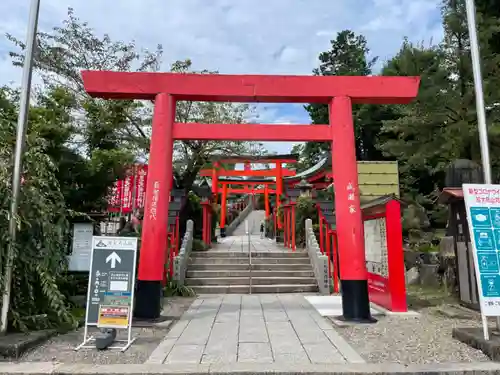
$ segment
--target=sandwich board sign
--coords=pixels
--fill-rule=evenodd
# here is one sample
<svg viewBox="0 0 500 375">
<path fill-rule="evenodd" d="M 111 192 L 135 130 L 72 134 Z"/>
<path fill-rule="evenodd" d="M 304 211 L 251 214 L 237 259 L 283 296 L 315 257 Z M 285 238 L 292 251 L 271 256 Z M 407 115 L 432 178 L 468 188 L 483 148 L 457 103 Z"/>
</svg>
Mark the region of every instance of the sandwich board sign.
<svg viewBox="0 0 500 375">
<path fill-rule="evenodd" d="M 87 348 L 90 342 L 95 341 L 95 337 L 89 336 L 88 328 L 93 326 L 102 329 L 124 329 L 128 330 L 127 340 L 117 340 L 117 342 L 126 342 L 125 346 L 110 347 L 110 349 L 120 349 L 124 351 L 136 340 L 131 337 L 136 265 L 138 238 L 128 237 L 94 236 L 92 242 L 92 251 L 91 256 L 85 321 L 84 340 L 82 344 L 74 349 Z"/>
<path fill-rule="evenodd" d="M 500 263 L 499 259 L 500 253 L 500 185 L 482 184 L 463 184 L 463 191 L 473 255 L 484 334 L 485 339 L 489 340 L 487 317 L 500 317 Z"/>
</svg>

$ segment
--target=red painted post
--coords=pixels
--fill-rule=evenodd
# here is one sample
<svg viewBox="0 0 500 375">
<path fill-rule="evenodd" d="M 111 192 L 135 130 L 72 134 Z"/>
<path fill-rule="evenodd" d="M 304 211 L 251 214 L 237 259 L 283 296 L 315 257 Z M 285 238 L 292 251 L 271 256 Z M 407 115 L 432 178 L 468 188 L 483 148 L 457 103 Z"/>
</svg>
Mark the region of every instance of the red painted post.
<svg viewBox="0 0 500 375">
<path fill-rule="evenodd" d="M 386 204 L 386 232 L 388 259 L 389 289 L 391 297 L 392 312 L 407 312 L 407 306 L 405 274 L 403 244 L 400 201 L 392 200 Z"/>
<path fill-rule="evenodd" d="M 338 260 L 337 249 L 337 238 L 336 231 L 332 231 L 333 254 L 333 271 L 334 289 L 334 293 L 338 293 L 339 291 L 338 268 L 338 263 L 337 258 Z"/>
<path fill-rule="evenodd" d="M 220 166 L 219 162 L 214 162 L 213 168 L 212 171 L 212 195 L 213 193 L 215 203 L 219 202 L 218 201 L 218 184 L 219 186 L 218 177 L 218 171 Z"/>
<path fill-rule="evenodd" d="M 325 229 L 325 235 L 326 249 L 326 253 L 328 260 L 328 267 L 329 283 L 332 277 L 331 260 L 332 259 L 331 254 L 331 248 L 330 235 L 330 231 L 327 226 Z"/>
<path fill-rule="evenodd" d="M 208 239 L 209 245 L 211 248 L 212 240 L 212 214 L 211 207 L 210 210 L 208 212 L 209 221 L 208 222 Z"/>
<path fill-rule="evenodd" d="M 370 310 L 365 255 L 363 225 L 360 204 L 354 130 L 351 99 L 346 96 L 340 96 L 332 99 L 329 105 L 329 120 L 332 132 L 332 162 L 334 177 L 336 225 L 340 255 L 341 271 L 342 296 L 343 318 L 348 321 L 373 322 Z"/>
<path fill-rule="evenodd" d="M 179 212 L 176 217 L 176 221 L 175 228 L 176 231 L 175 236 L 175 240 L 176 238 L 175 244 L 174 255 L 178 255 L 180 242 L 180 227 L 179 216 Z"/>
<path fill-rule="evenodd" d="M 208 220 L 207 209 L 206 201 L 204 200 L 202 203 L 202 240 L 206 245 L 208 241 L 208 235 L 207 237 L 208 232 L 207 228 L 208 224 Z"/>
<path fill-rule="evenodd" d="M 165 263 L 165 253 L 167 245 L 168 212 L 172 179 L 173 126 L 176 106 L 175 99 L 170 95 L 161 93 L 156 96 L 153 118 L 146 197 L 146 206 L 143 223 L 143 227 L 138 274 L 135 315 L 140 318 L 155 319 L 160 316 L 161 306 L 162 283 Z"/>
<path fill-rule="evenodd" d="M 320 240 L 319 244 L 321 253 L 324 254 L 324 250 L 323 235 L 323 216 L 321 212 L 318 207 L 319 223 L 319 240 Z"/>
<path fill-rule="evenodd" d="M 176 239 L 176 226 L 172 225 L 170 228 L 172 234 L 169 248 L 168 257 L 168 273 L 170 277 L 171 279 L 173 275 L 173 261 L 175 253 Z"/>
<path fill-rule="evenodd" d="M 273 210 L 273 217 L 274 233 L 274 234 L 276 238 L 277 230 L 277 221 L 276 216 L 277 218 L 276 210 L 276 206 Z"/>
<path fill-rule="evenodd" d="M 281 207 L 281 196 L 283 193 L 283 188 L 282 169 L 282 165 L 280 161 L 279 160 L 276 164 L 276 206 L 277 208 Z M 280 219 L 278 215 L 277 219 L 278 221 L 278 228 L 282 229 L 282 224 Z"/>
<path fill-rule="evenodd" d="M 287 241 L 288 241 L 287 226 L 287 216 L 286 207 L 282 205 L 281 209 L 283 213 L 283 222 L 282 224 L 283 230 L 284 246 L 286 247 L 288 246 Z"/>
<path fill-rule="evenodd" d="M 291 210 L 291 214 L 292 228 L 291 227 L 292 235 L 292 251 L 295 251 L 296 249 L 296 235 L 295 231 L 296 231 L 295 212 L 295 204 L 292 204 Z"/>
<path fill-rule="evenodd" d="M 227 209 L 227 201 L 226 203 L 227 197 L 227 184 L 225 183 L 222 188 L 221 203 L 221 207 L 220 228 L 220 233 L 221 237 L 226 237 L 225 229 L 225 225 Z"/>
<path fill-rule="evenodd" d="M 264 190 L 265 211 L 265 213 L 266 221 L 269 217 L 270 213 L 269 196 L 269 188 L 267 184 L 266 183 Z"/>
<path fill-rule="evenodd" d="M 171 246 L 173 234 L 171 230 L 171 226 L 169 224 L 168 228 L 168 232 L 167 239 L 168 239 L 167 248 L 165 254 L 164 274 L 164 281 L 165 285 L 169 275 L 169 263 L 171 248 Z"/>
</svg>

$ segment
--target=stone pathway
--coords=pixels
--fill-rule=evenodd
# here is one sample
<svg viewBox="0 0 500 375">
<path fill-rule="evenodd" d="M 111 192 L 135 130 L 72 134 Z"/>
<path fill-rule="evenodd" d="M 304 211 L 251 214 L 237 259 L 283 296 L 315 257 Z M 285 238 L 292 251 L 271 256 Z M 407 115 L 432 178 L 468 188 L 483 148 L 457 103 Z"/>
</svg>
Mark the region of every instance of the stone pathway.
<svg viewBox="0 0 500 375">
<path fill-rule="evenodd" d="M 249 240 L 248 236 L 243 235 L 241 236 L 230 236 L 220 239 L 218 244 L 215 245 L 212 249 L 208 250 L 208 253 L 215 252 L 239 252 L 248 253 L 249 247 Z M 250 248 L 252 252 L 289 252 L 291 250 L 279 245 L 273 240 L 266 238 L 260 238 L 260 235 L 250 235 Z"/>
<path fill-rule="evenodd" d="M 219 242 L 211 249 L 207 252 L 239 252 L 248 253 L 250 241 L 250 248 L 252 252 L 287 252 L 291 250 L 277 244 L 274 240 L 266 238 L 260 238 L 260 223 L 265 217 L 265 211 L 261 210 L 251 211 L 247 219 L 248 223 L 248 229 L 250 233 L 250 239 L 246 232 L 245 222 L 241 223 L 235 230 L 232 236 L 217 239 Z"/>
<path fill-rule="evenodd" d="M 333 326 L 321 317 L 302 295 L 281 294 L 277 295 L 268 294 L 264 295 L 207 295 L 198 297 L 166 336 L 150 357 L 146 363 L 155 364 L 211 364 L 218 363 L 229 364 L 241 362 L 248 363 L 318 364 L 323 363 L 363 363 L 364 361 L 336 331 Z"/>
<path fill-rule="evenodd" d="M 248 222 L 248 229 L 251 234 L 256 235 L 260 235 L 260 226 L 261 222 L 265 220 L 265 210 L 253 210 L 248 216 L 246 220 L 244 220 Z M 232 234 L 235 236 L 244 236 L 246 233 L 246 227 L 245 222 L 242 222 L 234 231 Z"/>
</svg>

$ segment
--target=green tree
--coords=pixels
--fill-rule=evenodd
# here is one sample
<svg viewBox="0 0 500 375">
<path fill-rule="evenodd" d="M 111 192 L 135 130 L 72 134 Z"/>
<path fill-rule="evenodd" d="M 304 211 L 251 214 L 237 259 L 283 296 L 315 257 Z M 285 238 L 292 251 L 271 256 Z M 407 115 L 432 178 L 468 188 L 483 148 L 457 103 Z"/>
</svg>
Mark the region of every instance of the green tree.
<svg viewBox="0 0 500 375">
<path fill-rule="evenodd" d="M 66 207 L 60 184 L 57 177 L 57 166 L 49 155 L 50 149 L 54 147 L 56 132 L 50 137 L 47 136 L 46 122 L 50 122 L 50 115 L 43 116 L 46 103 L 36 107 L 30 115 L 30 124 L 27 134 L 22 174 L 23 178 L 20 194 L 18 214 L 16 218 L 18 232 L 16 241 L 13 245 L 14 250 L 13 277 L 11 303 L 8 317 L 10 328 L 25 330 L 31 328 L 38 328 L 58 326 L 62 324 L 74 324 L 65 296 L 59 291 L 58 284 L 64 278 L 69 227 L 68 218 L 72 214 Z M 0 92 L 0 165 L 0 208 L 1 248 L 6 249 L 10 241 L 8 230 L 11 194 L 12 168 L 12 158 L 16 140 L 17 94 L 11 90 L 3 88 Z M 5 251 L 1 251 L 2 265 L 7 263 Z"/>
<path fill-rule="evenodd" d="M 336 39 L 332 40 L 330 50 L 321 53 L 319 56 L 320 66 L 312 71 L 316 75 L 331 76 L 335 75 L 340 76 L 365 76 L 372 73 L 372 69 L 378 58 L 370 58 L 366 38 L 362 35 L 357 35 L 353 32 L 349 30 L 345 30 L 338 33 Z M 358 159 L 370 158 L 371 155 L 378 152 L 375 147 L 374 136 L 378 134 L 378 128 L 382 125 L 371 122 L 365 129 L 364 122 L 365 116 L 360 117 L 364 112 L 368 116 L 375 111 L 371 110 L 360 111 L 363 106 L 355 105 L 353 109 L 357 142 L 357 155 Z M 312 142 L 307 142 L 303 150 L 304 160 L 309 167 L 317 163 L 325 152 L 330 150 L 330 144 L 326 143 Z M 328 106 L 323 104 L 310 104 L 305 107 L 309 113 L 313 124 L 329 124 L 328 110 Z"/>
<path fill-rule="evenodd" d="M 147 150 L 149 143 L 145 141 L 147 137 L 142 122 L 147 105 L 133 101 L 109 101 L 90 98 L 85 92 L 80 70 L 110 70 L 127 71 L 136 69 L 140 71 L 149 71 L 157 69 L 162 52 L 161 46 L 154 52 L 138 52 L 134 43 L 114 42 L 107 34 L 100 38 L 95 35 L 93 29 L 85 22 L 81 22 L 70 7 L 67 19 L 63 21 L 62 27 L 55 27 L 49 32 L 39 32 L 37 41 L 38 47 L 34 62 L 34 70 L 42 77 L 43 85 L 36 99 L 48 105 L 43 110 L 52 112 L 53 117 L 49 119 L 51 124 L 46 126 L 46 135 L 57 133 L 60 149 L 48 150 L 60 153 L 56 156 L 61 164 L 59 169 L 60 177 L 65 173 L 71 181 L 66 181 L 64 195 L 71 206 L 87 212 L 103 210 L 107 204 L 105 199 L 110 187 L 117 177 L 122 177 L 125 171 L 124 166 L 134 160 L 139 151 Z M 14 66 L 23 66 L 25 44 L 11 35 L 6 35 L 19 50 L 10 53 Z"/>
</svg>

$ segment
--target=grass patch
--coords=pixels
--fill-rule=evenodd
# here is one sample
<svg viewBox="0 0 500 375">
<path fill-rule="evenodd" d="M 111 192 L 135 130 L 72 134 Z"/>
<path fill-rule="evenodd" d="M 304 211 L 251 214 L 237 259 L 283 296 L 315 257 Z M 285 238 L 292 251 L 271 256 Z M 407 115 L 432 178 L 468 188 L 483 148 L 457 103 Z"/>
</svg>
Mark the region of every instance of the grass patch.
<svg viewBox="0 0 500 375">
<path fill-rule="evenodd" d="M 459 302 L 455 296 L 451 295 L 444 290 L 444 288 L 436 287 L 429 287 L 417 285 L 408 285 L 407 288 L 407 299 L 408 307 L 415 310 L 431 307 L 438 306 L 444 304 L 453 304 Z"/>
</svg>

